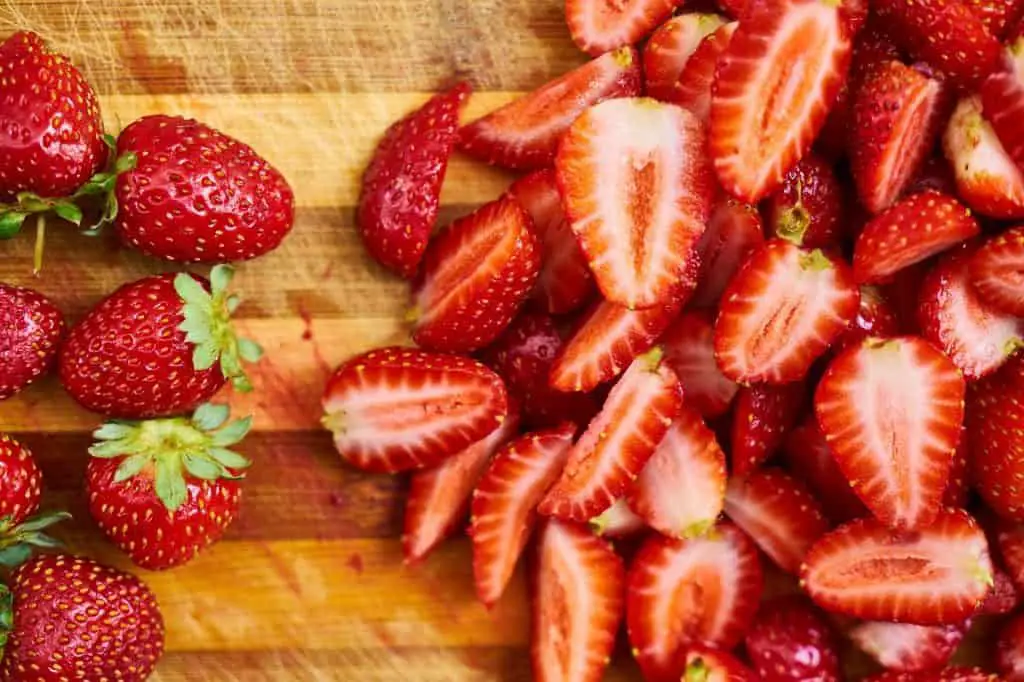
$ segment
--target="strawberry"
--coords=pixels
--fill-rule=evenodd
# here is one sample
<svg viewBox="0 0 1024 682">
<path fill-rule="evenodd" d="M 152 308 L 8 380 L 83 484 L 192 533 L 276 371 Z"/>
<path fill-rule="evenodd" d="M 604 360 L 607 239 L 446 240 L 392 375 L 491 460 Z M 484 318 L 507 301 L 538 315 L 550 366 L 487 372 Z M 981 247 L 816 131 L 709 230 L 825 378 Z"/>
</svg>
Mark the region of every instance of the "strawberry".
<svg viewBox="0 0 1024 682">
<path fill-rule="evenodd" d="M 1012 30 L 1024 11 L 1024 3 L 1020 0 L 964 0 L 967 6 L 982 22 L 993 36 L 1001 39 L 1013 34 Z"/>
<path fill-rule="evenodd" d="M 153 115 L 136 120 L 122 131 L 117 141 L 118 153 L 138 160 L 136 166 L 116 175 L 115 195 L 117 204 L 115 227 L 121 241 L 151 256 L 179 262 L 215 263 L 253 259 L 277 248 L 294 226 L 294 195 L 285 178 L 251 147 L 200 122 L 180 117 Z"/>
<path fill-rule="evenodd" d="M 988 240 L 977 250 L 970 263 L 970 278 L 974 290 L 981 299 L 996 309 L 1015 316 L 1024 316 L 1024 226 L 1018 226 L 1010 229 Z"/>
<path fill-rule="evenodd" d="M 823 682 L 838 682 L 843 679 L 840 670 L 837 638 L 826 617 L 803 596 L 788 596 L 774 599 L 762 605 L 745 639 L 746 650 L 762 682 L 782 682 L 812 680 Z"/>
<path fill-rule="evenodd" d="M 1020 604 L 1021 599 L 1011 577 L 1003 570 L 997 566 L 993 568 L 993 585 L 991 591 L 980 607 L 978 613 L 980 615 L 1004 615 L 1014 612 Z"/>
<path fill-rule="evenodd" d="M 406 563 L 414 563 L 422 560 L 441 542 L 453 533 L 466 516 L 474 489 L 482 477 L 496 451 L 517 432 L 519 421 L 518 409 L 510 402 L 508 415 L 502 424 L 485 437 L 445 460 L 435 468 L 415 472 L 411 478 L 406 502 L 402 543 Z"/>
<path fill-rule="evenodd" d="M 963 639 L 970 625 L 970 620 L 958 624 L 926 626 L 902 623 L 867 621 L 857 624 L 847 632 L 847 636 L 863 651 L 888 670 L 907 672 L 924 671 L 939 669 L 947 665 Z"/>
<path fill-rule="evenodd" d="M 597 56 L 610 50 L 637 43 L 671 15 L 673 11 L 684 0 L 627 0 L 610 4 L 602 0 L 566 0 L 566 19 L 572 39 L 581 50 L 593 56 Z"/>
<path fill-rule="evenodd" d="M 908 187 L 904 195 L 908 196 L 927 190 L 932 190 L 946 194 L 953 195 L 957 194 L 956 178 L 948 160 L 942 154 L 932 154 L 924 162 L 918 175 Z"/>
<path fill-rule="evenodd" d="M 632 510 L 625 498 L 620 498 L 608 509 L 600 515 L 590 520 L 589 524 L 594 533 L 599 536 L 615 540 L 635 536 L 647 528 L 645 521 Z"/>
<path fill-rule="evenodd" d="M 1024 367 L 1019 360 L 1013 360 L 992 376 L 972 385 L 968 394 L 967 423 L 968 448 L 971 454 L 971 476 L 977 490 L 989 508 L 997 514 L 1009 520 L 1024 521 L 1024 491 L 1018 484 L 1017 476 L 1022 474 L 1022 449 L 1024 445 L 1018 435 L 1024 418 L 1024 383 L 1021 372 Z"/>
<path fill-rule="evenodd" d="M 704 417 L 712 418 L 724 414 L 728 409 L 739 387 L 720 372 L 714 356 L 714 327 L 709 315 L 696 311 L 685 312 L 677 318 L 662 336 L 659 342 L 664 349 L 666 361 L 679 378 L 688 406 Z"/>
<path fill-rule="evenodd" d="M 931 525 L 939 510 L 964 418 L 965 382 L 954 364 L 926 341 L 912 337 L 899 337 L 888 340 L 870 339 L 839 354 L 829 366 L 817 388 L 814 401 L 818 423 L 840 467 L 856 493 L 879 520 L 893 528 L 920 529 Z"/>
<path fill-rule="evenodd" d="M 1024 108 L 1024 33 L 1018 29 L 1017 34 L 1007 41 L 998 69 L 984 81 L 981 87 L 981 93 L 985 118 L 990 122 L 1007 154 L 1017 165 L 1019 169 L 1024 170 L 1024 135 L 1019 124 L 1021 114 Z"/>
<path fill-rule="evenodd" d="M 681 682 L 757 682 L 753 672 L 748 669 L 738 660 L 727 652 L 700 646 L 695 646 L 687 649 L 682 657 L 682 663 L 678 666 L 682 671 Z"/>
<path fill-rule="evenodd" d="M 770 459 L 781 446 L 789 430 L 798 422 L 806 403 L 807 394 L 806 386 L 801 382 L 777 386 L 757 384 L 740 389 L 733 414 L 731 436 L 731 460 L 733 473 L 740 476 L 745 475 Z"/>
<path fill-rule="evenodd" d="M 803 480 L 822 506 L 828 517 L 835 522 L 845 522 L 868 514 L 867 510 L 854 492 L 840 469 L 818 426 L 816 418 L 812 413 L 799 425 L 791 430 L 785 440 L 782 450 L 789 469 L 795 476 Z"/>
<path fill-rule="evenodd" d="M 984 534 L 974 520 L 961 510 L 943 510 L 929 527 L 913 533 L 891 531 L 872 518 L 855 520 L 827 534 L 812 547 L 801 569 L 801 585 L 815 602 L 827 611 L 870 620 L 887 620 L 926 625 L 958 624 L 973 614 L 989 592 L 992 567 Z"/>
<path fill-rule="evenodd" d="M 572 124 L 562 141 L 555 162 L 556 175 L 570 222 L 599 288 L 607 300 L 631 308 L 665 304 L 673 294 L 677 280 L 689 273 L 694 250 L 709 216 L 712 194 L 712 177 L 705 153 L 704 126 L 688 111 L 644 97 L 606 101 L 589 109 Z"/>
<path fill-rule="evenodd" d="M 553 163 L 559 142 L 565 132 L 581 113 L 597 103 L 612 98 L 640 95 L 642 84 L 640 56 L 634 48 L 624 47 L 603 55 L 565 74 L 534 91 L 463 127 L 459 134 L 459 147 L 467 153 L 490 163 L 510 168 L 526 170 L 543 168 Z"/>
<path fill-rule="evenodd" d="M 954 451 L 947 485 L 943 495 L 942 504 L 947 507 L 966 507 L 970 494 L 969 465 L 970 459 L 969 455 L 968 438 L 965 428 L 962 428 L 956 449 Z"/>
<path fill-rule="evenodd" d="M 951 667 L 940 671 L 932 671 L 916 673 L 898 672 L 889 672 L 865 678 L 862 682 L 1001 682 L 998 677 L 979 668 Z"/>
<path fill-rule="evenodd" d="M 48 372 L 54 365 L 65 329 L 65 324 L 62 314 L 52 301 L 33 290 L 0 283 L 0 377 L 0 400 L 6 399 L 25 388 Z"/>
<path fill-rule="evenodd" d="M 593 279 L 582 252 L 570 227 L 562 205 L 553 170 L 548 169 L 535 172 L 520 179 L 510 186 L 508 193 L 522 205 L 530 216 L 541 248 L 541 264 L 536 287 L 532 295 L 550 314 L 561 314 L 574 311 L 590 299 L 594 291 Z"/>
<path fill-rule="evenodd" d="M 681 77 L 688 61 L 702 43 L 704 38 L 715 31 L 726 22 L 719 14 L 687 13 L 670 18 L 652 33 L 643 50 L 643 68 L 646 94 L 658 100 L 677 103 L 677 93 L 683 87 L 685 82 Z"/>
<path fill-rule="evenodd" d="M 996 666 L 1006 682 L 1021 682 L 1024 678 L 1024 614 L 1019 614 L 1006 623 L 999 631 L 996 642 L 995 655 Z"/>
<path fill-rule="evenodd" d="M 85 408 L 114 418 L 137 419 L 175 415 L 194 409 L 211 398 L 229 379 L 236 390 L 252 390 L 241 361 L 258 362 L 263 352 L 255 342 L 236 337 L 230 317 L 241 301 L 228 291 L 234 270 L 222 264 L 211 269 L 210 281 L 189 273 L 155 275 L 124 285 L 101 302 L 72 328 L 59 354 L 59 377 L 66 391 Z"/>
<path fill-rule="evenodd" d="M 693 305 L 700 307 L 717 307 L 720 299 L 728 284 L 748 256 L 764 244 L 764 232 L 760 215 L 756 208 L 721 195 L 714 204 L 706 229 L 697 245 L 700 264 L 699 284 L 693 295 Z"/>
<path fill-rule="evenodd" d="M 410 318 L 414 320 L 413 339 L 419 346 L 434 350 L 461 352 L 476 350 L 493 342 L 510 323 L 532 290 L 540 269 L 540 246 L 533 232 L 531 218 L 518 202 L 507 195 L 453 222 L 432 240 L 424 257 L 420 275 L 414 285 L 412 294 L 414 305 Z"/>
<path fill-rule="evenodd" d="M 842 188 L 830 165 L 820 157 L 812 153 L 806 156 L 785 174 L 781 185 L 766 201 L 767 229 L 771 235 L 789 240 L 796 244 L 811 248 L 836 246 L 844 238 L 843 195 Z"/>
<path fill-rule="evenodd" d="M 406 278 L 414 276 L 425 251 L 437 216 L 441 187 L 445 177 L 448 161 L 458 137 L 459 113 L 472 91 L 468 83 L 461 83 L 431 98 L 421 107 L 389 127 L 379 143 L 364 174 L 357 213 L 357 221 L 363 241 L 370 255 L 378 262 Z"/>
<path fill-rule="evenodd" d="M 534 680 L 538 682 L 598 682 L 602 677 L 609 660 L 622 616 L 625 571 L 621 560 L 606 542 L 594 536 L 585 528 L 551 519 L 544 523 L 539 534 L 536 565 L 533 575 L 532 639 L 531 654 Z"/>
<path fill-rule="evenodd" d="M 485 437 L 501 425 L 508 415 L 508 400 L 506 390 L 499 376 L 478 362 L 459 357 L 419 350 L 392 347 L 377 350 L 355 357 L 340 366 L 329 379 L 322 400 L 325 427 L 333 432 L 335 446 L 344 460 L 361 469 L 382 473 L 433 467 Z"/>
<path fill-rule="evenodd" d="M 834 344 L 834 350 L 838 351 L 861 344 L 868 337 L 885 338 L 897 335 L 900 330 L 899 320 L 894 310 L 886 298 L 884 292 L 874 286 L 860 286 L 860 306 L 856 317 L 847 329 Z"/>
<path fill-rule="evenodd" d="M 712 93 L 716 69 L 739 23 L 734 21 L 727 24 L 719 26 L 715 31 L 704 38 L 687 61 L 671 95 L 666 101 L 679 105 L 689 110 L 706 125 L 709 121 L 712 102 Z"/>
<path fill-rule="evenodd" d="M 693 645 L 731 649 L 740 641 L 753 620 L 762 591 L 763 581 L 757 551 L 750 541 L 734 526 L 724 523 L 711 530 L 708 536 L 686 540 L 677 540 L 655 535 L 645 541 L 630 566 L 627 582 L 626 624 L 631 645 L 646 680 L 680 680 L 679 655 Z"/>
<path fill-rule="evenodd" d="M 727 287 L 720 307 L 715 330 L 716 355 L 722 372 L 732 380 L 739 382 L 789 383 L 804 378 L 812 364 L 852 321 L 857 313 L 859 294 L 848 265 L 818 250 L 808 251 L 784 240 L 774 239 L 750 256 Z"/>
<path fill-rule="evenodd" d="M 879 283 L 901 270 L 926 259 L 978 234 L 981 229 L 968 209 L 950 196 L 931 190 L 927 190 L 903 199 L 868 222 L 857 239 L 853 259 L 854 277 L 861 283 Z"/>
<path fill-rule="evenodd" d="M 851 155 L 851 169 L 860 200 L 870 212 L 877 213 L 890 207 L 913 181 L 939 134 L 946 109 L 942 83 L 924 70 L 907 66 L 896 60 L 889 60 L 872 65 L 866 72 L 853 95 L 849 148 Z"/>
<path fill-rule="evenodd" d="M 539 506 L 540 513 L 564 519 L 585 522 L 603 512 L 625 493 L 648 461 L 682 408 L 682 392 L 677 376 L 662 361 L 662 351 L 657 348 L 636 359 L 611 391 L 602 409 L 590 423 L 571 451 L 564 471 Z"/>
<path fill-rule="evenodd" d="M 713 526 L 723 508 L 727 478 L 725 456 L 718 444 L 713 433 L 705 424 L 698 413 L 684 405 L 672 425 L 641 472 L 628 496 L 629 506 L 652 528 L 669 537 L 684 538 L 700 536 Z"/>
<path fill-rule="evenodd" d="M 987 304 L 976 295 L 969 279 L 969 267 L 977 245 L 970 243 L 959 246 L 942 255 L 923 281 L 919 296 L 919 323 L 923 336 L 943 351 L 963 373 L 966 379 L 973 380 L 989 374 L 997 369 L 1024 343 L 1024 321 L 1000 312 Z"/>
<path fill-rule="evenodd" d="M 42 475 L 30 451 L 17 441 L 4 434 L 0 434 L 0 529 L 5 525 L 9 527 L 18 526 L 38 510 L 41 496 Z"/>
<path fill-rule="evenodd" d="M 853 36 L 848 20 L 859 0 L 832 3 L 819 0 L 752 0 L 747 6 L 740 23 L 718 63 L 712 100 L 709 147 L 722 188 L 737 198 L 754 204 L 782 185 L 784 174 L 804 156 L 824 123 L 829 108 L 839 92 L 849 66 Z"/>
</svg>

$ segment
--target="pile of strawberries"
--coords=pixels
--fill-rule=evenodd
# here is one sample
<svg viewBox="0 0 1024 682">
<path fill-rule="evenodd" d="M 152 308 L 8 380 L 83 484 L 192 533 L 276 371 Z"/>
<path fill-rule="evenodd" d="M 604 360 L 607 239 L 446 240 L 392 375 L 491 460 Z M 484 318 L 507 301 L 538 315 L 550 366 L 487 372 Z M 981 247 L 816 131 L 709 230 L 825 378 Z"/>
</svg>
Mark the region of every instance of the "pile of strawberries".
<svg viewBox="0 0 1024 682">
<path fill-rule="evenodd" d="M 293 194 L 283 177 L 248 146 L 196 121 L 162 115 L 142 117 L 115 138 L 104 134 L 95 92 L 67 58 L 49 51 L 37 35 L 19 32 L 0 44 L 0 238 L 13 238 L 26 223 L 35 222 L 42 237 L 47 216 L 80 226 L 92 215 L 90 231 L 110 223 L 123 243 L 156 258 L 187 263 L 217 263 L 206 278 L 193 273 L 160 274 L 123 285 L 69 329 L 55 304 L 36 291 L 0 283 L 0 402 L 57 368 L 62 387 L 82 406 L 112 420 L 95 430 L 96 442 L 82 466 L 90 512 L 100 529 L 139 566 L 154 571 L 180 566 L 219 539 L 237 515 L 247 459 L 230 448 L 245 438 L 251 419 L 229 421 L 229 407 L 208 402 L 230 381 L 237 390 L 251 390 L 242 364 L 259 360 L 260 346 L 235 334 L 230 319 L 241 300 L 229 291 L 233 269 L 221 262 L 252 259 L 276 248 L 291 229 L 294 217 Z M 33 555 L 35 549 L 59 547 L 44 531 L 67 514 L 39 514 L 42 474 L 28 449 L 7 435 L 0 435 L 0 682 L 139 681 L 147 679 L 163 651 L 164 625 L 154 596 L 138 578 L 88 559 L 58 552 Z"/>
<path fill-rule="evenodd" d="M 672 16 L 679 0 L 566 0 L 569 31 L 592 61 L 461 128 L 458 117 L 471 88 L 460 83 L 389 128 L 365 174 L 357 220 L 370 255 L 412 284 L 412 348 L 386 347 L 351 359 L 335 371 L 323 396 L 324 422 L 346 462 L 374 473 L 412 472 L 404 538 L 406 558 L 417 562 L 468 518 L 477 593 L 486 606 L 499 600 L 521 555 L 531 547 L 532 663 L 536 680 L 579 682 L 600 679 L 623 621 L 633 655 L 648 681 L 841 680 L 840 638 L 846 638 L 877 663 L 876 681 L 1024 681 L 1024 382 L 1024 224 L 1024 142 L 1024 4 L 1019 0 L 871 0 L 741 0 Z M 504 195 L 433 233 L 446 166 L 454 149 L 523 174 Z M 946 667 L 971 627 L 987 632 L 982 668 Z M 769 568 L 781 575 L 783 598 L 762 599 Z"/>
</svg>

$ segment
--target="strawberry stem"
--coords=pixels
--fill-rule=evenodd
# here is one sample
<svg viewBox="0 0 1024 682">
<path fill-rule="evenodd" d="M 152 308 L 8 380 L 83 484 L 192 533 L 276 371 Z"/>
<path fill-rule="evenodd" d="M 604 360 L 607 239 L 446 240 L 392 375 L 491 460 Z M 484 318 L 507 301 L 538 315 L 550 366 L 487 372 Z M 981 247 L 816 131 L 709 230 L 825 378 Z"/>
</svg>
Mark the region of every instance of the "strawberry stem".
<svg viewBox="0 0 1024 682">
<path fill-rule="evenodd" d="M 43 532 L 48 528 L 60 522 L 72 518 L 65 512 L 47 512 L 31 518 L 18 526 L 12 525 L 10 516 L 0 519 L 0 566 L 11 568 L 18 566 L 30 557 L 34 548 L 53 548 L 62 547 L 61 543 Z"/>
<path fill-rule="evenodd" d="M 8 634 L 13 630 L 13 596 L 5 584 L 0 584 L 0 660 L 2 660 L 5 646 L 8 638 Z"/>
<path fill-rule="evenodd" d="M 686 670 L 684 678 L 685 682 L 705 682 L 709 679 L 710 671 L 702 659 L 698 658 L 688 664 Z"/>
</svg>

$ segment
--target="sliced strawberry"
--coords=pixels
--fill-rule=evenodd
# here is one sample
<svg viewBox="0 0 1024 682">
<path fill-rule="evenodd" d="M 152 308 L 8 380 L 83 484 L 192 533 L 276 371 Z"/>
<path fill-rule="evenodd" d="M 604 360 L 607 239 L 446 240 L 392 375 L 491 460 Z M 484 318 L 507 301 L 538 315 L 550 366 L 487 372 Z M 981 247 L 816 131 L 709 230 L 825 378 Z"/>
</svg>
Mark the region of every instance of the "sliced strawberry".
<svg viewBox="0 0 1024 682">
<path fill-rule="evenodd" d="M 992 306 L 997 309 L 1016 316 L 1024 316 L 1024 226 L 1018 226 L 988 240 L 981 246 L 971 260 L 970 269 L 971 282 L 978 295 Z"/>
<path fill-rule="evenodd" d="M 727 285 L 749 255 L 764 244 L 764 232 L 760 215 L 756 208 L 722 195 L 715 202 L 706 229 L 697 245 L 700 264 L 699 284 L 693 296 L 693 304 L 698 307 L 716 307 Z"/>
<path fill-rule="evenodd" d="M 710 418 L 720 416 L 727 411 L 739 387 L 720 372 L 714 354 L 714 327 L 709 315 L 699 312 L 684 312 L 665 332 L 658 343 L 664 348 L 666 361 L 679 377 L 687 404 L 702 416 Z"/>
<path fill-rule="evenodd" d="M 962 510 L 943 510 L 932 525 L 915 533 L 892 532 L 872 518 L 855 520 L 824 536 L 810 551 L 801 570 L 801 582 L 807 593 L 822 607 L 829 611 L 869 620 L 887 620 L 927 625 L 957 624 L 972 616 L 989 591 L 992 567 L 984 534 L 974 520 Z"/>
<path fill-rule="evenodd" d="M 501 425 L 484 438 L 445 460 L 437 467 L 412 474 L 406 502 L 402 543 L 406 562 L 410 563 L 420 561 L 443 540 L 453 533 L 466 516 L 473 491 L 495 453 L 502 444 L 515 434 L 519 424 L 518 412 L 510 405 L 509 414 Z"/>
<path fill-rule="evenodd" d="M 851 325 L 834 344 L 834 349 L 837 351 L 860 344 L 869 337 L 886 338 L 897 335 L 901 329 L 898 317 L 880 289 L 870 286 L 861 286 L 860 291 L 860 306 L 856 317 Z"/>
<path fill-rule="evenodd" d="M 657 535 L 646 540 L 631 564 L 627 581 L 626 625 L 633 651 L 647 680 L 679 680 L 681 671 L 677 669 L 680 653 L 695 645 L 731 649 L 739 642 L 753 620 L 762 591 L 763 579 L 756 548 L 735 526 L 723 522 L 704 537 L 687 540 L 676 540 Z"/>
<path fill-rule="evenodd" d="M 843 473 L 871 512 L 890 528 L 919 529 L 930 525 L 939 511 L 963 421 L 965 382 L 954 364 L 930 344 L 915 337 L 898 337 L 887 340 L 870 339 L 841 353 L 832 361 L 816 390 L 815 409 L 819 425 Z"/>
<path fill-rule="evenodd" d="M 948 483 L 944 492 L 942 504 L 947 507 L 966 507 L 970 492 L 968 438 L 964 427 L 961 432 L 957 446 L 953 453 Z"/>
<path fill-rule="evenodd" d="M 719 27 L 712 33 L 705 37 L 687 61 L 674 90 L 666 100 L 690 110 L 699 119 L 707 125 L 710 119 L 712 96 L 715 74 L 720 58 L 725 51 L 739 23 L 734 21 Z"/>
<path fill-rule="evenodd" d="M 547 169 L 532 173 L 513 183 L 508 191 L 526 210 L 532 219 L 535 232 L 539 240 L 541 249 L 541 265 L 533 297 L 541 303 L 546 311 L 552 314 L 563 314 L 577 309 L 593 296 L 595 289 L 587 263 L 570 227 L 562 205 L 553 170 Z"/>
<path fill-rule="evenodd" d="M 614 540 L 634 536 L 645 530 L 647 526 L 643 519 L 632 510 L 625 498 L 620 498 L 602 514 L 590 520 L 590 527 L 597 535 Z"/>
<path fill-rule="evenodd" d="M 785 174 L 781 187 L 767 199 L 767 229 L 770 235 L 780 237 L 809 248 L 838 246 L 845 235 L 844 222 L 843 191 L 831 166 L 816 154 L 809 154 Z"/>
<path fill-rule="evenodd" d="M 947 665 L 963 639 L 970 625 L 970 621 L 957 624 L 928 626 L 877 621 L 866 621 L 856 625 L 847 632 L 847 636 L 863 651 L 887 670 L 913 672 L 940 669 Z"/>
<path fill-rule="evenodd" d="M 524 435 L 505 446 L 492 461 L 472 494 L 470 533 L 473 547 L 473 568 L 477 593 L 481 601 L 489 607 L 496 603 L 504 591 L 536 522 L 536 507 L 564 467 L 576 428 L 570 423 L 556 428 Z"/>
<path fill-rule="evenodd" d="M 1001 39 L 1007 36 L 1024 11 L 1024 2 L 1020 0 L 964 0 L 969 9 L 980 19 L 992 35 Z"/>
<path fill-rule="evenodd" d="M 737 382 L 789 383 L 804 378 L 812 364 L 851 323 L 858 311 L 859 293 L 848 266 L 818 250 L 808 251 L 784 240 L 774 239 L 750 256 L 728 286 L 721 302 L 715 330 L 716 355 L 723 374 Z"/>
<path fill-rule="evenodd" d="M 457 138 L 459 112 L 472 90 L 468 83 L 461 83 L 451 89 L 432 98 L 420 108 L 394 124 L 385 132 L 363 177 L 357 219 L 364 243 L 371 256 L 381 264 L 407 278 L 414 276 L 425 251 L 436 220 L 440 194 L 449 158 Z"/>
<path fill-rule="evenodd" d="M 673 17 L 660 26 L 650 37 L 643 50 L 643 65 L 646 95 L 667 102 L 676 102 L 676 93 L 684 83 L 680 77 L 688 61 L 706 36 L 713 33 L 726 21 L 718 14 L 688 13 Z"/>
<path fill-rule="evenodd" d="M 687 649 L 682 657 L 678 667 L 683 672 L 679 682 L 759 682 L 753 672 L 731 654 L 725 651 L 699 646 L 694 646 Z"/>
<path fill-rule="evenodd" d="M 506 419 L 508 404 L 506 390 L 499 376 L 478 362 L 456 356 L 404 348 L 391 347 L 377 350 L 352 358 L 337 369 L 328 381 L 322 400 L 325 427 L 333 432 L 335 447 L 347 462 L 364 470 L 387 473 L 435 466 L 488 435 Z"/>
<path fill-rule="evenodd" d="M 533 581 L 531 655 L 534 680 L 538 682 L 600 682 L 607 666 L 622 617 L 625 571 L 621 560 L 607 542 L 596 537 L 585 528 L 551 519 L 545 522 L 540 531 Z"/>
<path fill-rule="evenodd" d="M 685 538 L 703 535 L 713 526 L 723 508 L 727 478 L 725 457 L 714 435 L 697 412 L 684 405 L 672 425 L 643 469 L 628 497 L 630 507 L 652 528 L 669 537 Z"/>
<path fill-rule="evenodd" d="M 984 114 L 992 126 L 1007 153 L 1020 169 L 1024 170 L 1024 128 L 1019 124 L 1024 111 L 1024 33 L 1019 33 L 1007 42 L 998 70 L 986 79 L 981 88 Z"/>
<path fill-rule="evenodd" d="M 1007 682 L 1019 682 L 1024 679 L 1024 614 L 1019 614 L 1004 625 L 999 632 L 996 642 L 995 664 L 1000 673 Z"/>
<path fill-rule="evenodd" d="M 807 401 L 807 387 L 801 382 L 776 386 L 757 384 L 740 389 L 733 415 L 731 435 L 731 452 L 732 472 L 737 475 L 745 475 L 770 459 L 781 446 L 789 430 L 799 421 Z"/>
<path fill-rule="evenodd" d="M 424 259 L 422 272 L 413 291 L 414 309 L 413 340 L 422 347 L 453 352 L 463 352 L 478 349 L 494 341 L 509 324 L 532 289 L 540 269 L 540 246 L 533 233 L 531 218 L 516 201 L 508 197 L 503 197 L 454 222 L 432 240 Z"/>
<path fill-rule="evenodd" d="M 913 181 L 938 136 L 944 118 L 945 106 L 942 83 L 921 70 L 891 60 L 876 64 L 868 70 L 854 93 L 849 148 L 851 155 L 851 168 L 861 202 L 873 214 L 890 207 Z"/>
<path fill-rule="evenodd" d="M 839 682 L 842 678 L 839 661 L 837 637 L 826 617 L 803 596 L 793 595 L 776 598 L 763 604 L 745 639 L 745 647 L 761 682 L 801 682 L 811 680 L 818 682 Z"/>
<path fill-rule="evenodd" d="M 601 514 L 625 493 L 651 457 L 682 407 L 682 391 L 675 373 L 662 362 L 662 351 L 655 349 L 637 358 L 611 391 L 601 411 L 591 422 L 570 453 L 568 462 L 560 478 L 541 503 L 539 510 L 542 514 L 583 522 Z"/>
<path fill-rule="evenodd" d="M 710 150 L 721 185 L 736 198 L 753 203 L 765 197 L 782 184 L 784 175 L 809 149 L 841 87 L 849 65 L 853 35 L 846 19 L 855 1 L 827 2 L 820 0 L 751 0 L 718 65 L 711 110 Z"/>
<path fill-rule="evenodd" d="M 975 292 L 969 280 L 969 265 L 978 245 L 969 243 L 957 247 L 942 255 L 922 283 L 919 302 L 919 323 L 923 336 L 945 352 L 968 380 L 973 380 L 994 372 L 1024 343 L 1024 321 L 1002 313 L 985 303 Z"/>
<path fill-rule="evenodd" d="M 610 100 L 589 109 L 571 126 L 561 144 L 555 161 L 557 178 L 569 219 L 598 285 L 607 300 L 629 307 L 650 307 L 668 302 L 679 280 L 693 267 L 694 247 L 703 232 L 711 207 L 713 179 L 705 151 L 705 134 L 702 124 L 686 110 L 645 98 Z"/>
<path fill-rule="evenodd" d="M 840 469 L 819 428 L 814 414 L 807 416 L 804 422 L 789 432 L 783 447 L 783 452 L 790 471 L 805 482 L 822 506 L 829 518 L 836 522 L 843 522 L 869 514 Z"/>
<path fill-rule="evenodd" d="M 594 104 L 609 98 L 637 96 L 642 90 L 642 77 L 639 53 L 634 48 L 626 47 L 603 55 L 565 74 L 534 91 L 463 127 L 460 132 L 459 147 L 471 155 L 493 164 L 516 169 L 536 169 L 551 165 L 561 137 L 579 115 Z"/>
<path fill-rule="evenodd" d="M 981 229 L 969 210 L 952 197 L 928 190 L 903 199 L 871 220 L 864 228 L 856 242 L 853 261 L 854 275 L 859 283 L 878 283 L 908 266 L 922 261 L 978 234 Z"/>
<path fill-rule="evenodd" d="M 684 0 L 622 0 L 612 3 L 601 0 L 566 0 L 566 19 L 572 39 L 580 49 L 591 55 L 596 56 L 611 50 L 636 43 L 646 36 L 671 15 L 673 11 Z"/>
<path fill-rule="evenodd" d="M 1024 521 L 1024 488 L 1018 482 L 1024 474 L 1024 441 L 1019 437 L 1024 424 L 1024 382 L 1022 378 L 1022 360 L 1014 359 L 993 375 L 972 385 L 968 395 L 967 424 L 968 445 L 971 455 L 971 476 L 977 490 L 991 510 L 1008 520 Z"/>
<path fill-rule="evenodd" d="M 992 590 L 979 609 L 979 615 L 1004 615 L 1014 612 L 1020 604 L 1021 600 L 1013 581 L 1007 573 L 996 566 L 993 573 L 993 583 Z"/>
<path fill-rule="evenodd" d="M 958 667 L 951 667 L 940 671 L 933 671 L 913 673 L 905 672 L 888 672 L 866 678 L 862 682 L 1000 682 L 999 678 L 995 675 L 987 672 L 980 668 Z"/>
</svg>

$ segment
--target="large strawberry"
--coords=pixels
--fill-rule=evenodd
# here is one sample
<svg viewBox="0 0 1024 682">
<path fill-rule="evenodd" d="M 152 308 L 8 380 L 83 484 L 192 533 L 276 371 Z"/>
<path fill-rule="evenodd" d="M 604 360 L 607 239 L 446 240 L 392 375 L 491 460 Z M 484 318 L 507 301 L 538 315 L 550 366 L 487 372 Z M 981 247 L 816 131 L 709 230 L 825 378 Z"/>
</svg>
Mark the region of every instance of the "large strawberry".
<svg viewBox="0 0 1024 682">
<path fill-rule="evenodd" d="M 0 401 L 18 392 L 48 372 L 54 363 L 65 329 L 64 317 L 51 300 L 33 290 L 0 283 Z"/>
<path fill-rule="evenodd" d="M 187 273 L 155 275 L 124 285 L 91 310 L 70 332 L 59 356 L 60 380 L 68 393 L 86 408 L 115 418 L 138 419 L 190 412 L 213 396 L 229 379 L 237 390 L 251 389 L 241 361 L 257 362 L 263 352 L 256 343 L 236 336 L 229 318 L 241 300 L 227 291 L 234 271 L 228 266 L 215 266 L 208 280 Z"/>
<path fill-rule="evenodd" d="M 683 0 L 622 0 L 611 4 L 603 0 L 566 0 L 566 20 L 573 40 L 579 48 L 591 55 L 598 55 L 611 50 L 636 43 L 667 18 L 676 6 L 682 4 Z"/>
</svg>

